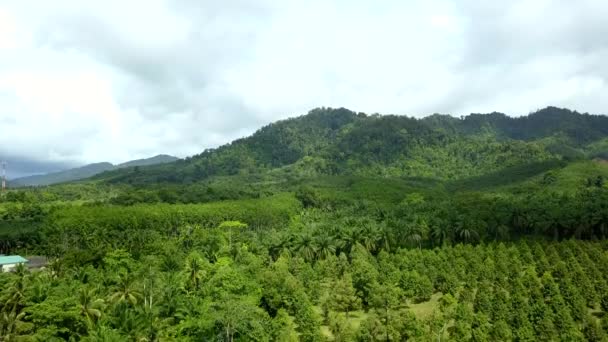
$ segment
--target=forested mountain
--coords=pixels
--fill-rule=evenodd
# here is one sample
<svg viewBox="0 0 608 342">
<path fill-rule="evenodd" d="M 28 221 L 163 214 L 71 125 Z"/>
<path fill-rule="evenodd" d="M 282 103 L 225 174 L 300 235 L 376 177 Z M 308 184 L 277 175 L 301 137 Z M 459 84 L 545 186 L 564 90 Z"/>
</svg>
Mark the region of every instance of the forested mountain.
<svg viewBox="0 0 608 342">
<path fill-rule="evenodd" d="M 37 175 L 19 178 L 10 181 L 10 187 L 31 186 L 41 186 L 74 181 L 88 178 L 105 171 L 114 170 L 137 166 L 146 166 L 167 163 L 176 161 L 178 158 L 166 155 L 159 155 L 151 158 L 136 160 L 116 165 L 106 162 L 90 164 L 80 167 L 42 175 Z"/>
<path fill-rule="evenodd" d="M 343 174 L 373 176 L 424 177 L 447 180 L 483 175 L 507 167 L 556 159 L 582 159 L 595 155 L 602 155 L 607 150 L 608 116 L 582 114 L 565 109 L 549 107 L 522 117 L 510 117 L 500 113 L 474 114 L 461 118 L 444 115 L 434 115 L 420 119 L 391 115 L 368 115 L 343 109 L 318 108 L 301 117 L 281 121 L 265 126 L 251 136 L 173 163 L 140 169 L 136 172 L 125 170 L 106 173 L 97 178 L 116 183 L 145 184 L 159 182 L 190 183 L 216 176 L 255 174 L 286 167 L 327 175 Z"/>
</svg>

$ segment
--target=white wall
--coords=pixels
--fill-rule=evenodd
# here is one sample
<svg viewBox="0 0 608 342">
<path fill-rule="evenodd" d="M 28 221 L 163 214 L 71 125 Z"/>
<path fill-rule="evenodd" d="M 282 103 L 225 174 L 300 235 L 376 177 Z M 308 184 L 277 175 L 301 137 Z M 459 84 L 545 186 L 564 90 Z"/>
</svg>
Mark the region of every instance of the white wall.
<svg viewBox="0 0 608 342">
<path fill-rule="evenodd" d="M 16 267 L 17 264 L 3 264 L 5 265 L 1 265 L 1 268 L 2 272 L 8 272 L 12 270 Z"/>
</svg>

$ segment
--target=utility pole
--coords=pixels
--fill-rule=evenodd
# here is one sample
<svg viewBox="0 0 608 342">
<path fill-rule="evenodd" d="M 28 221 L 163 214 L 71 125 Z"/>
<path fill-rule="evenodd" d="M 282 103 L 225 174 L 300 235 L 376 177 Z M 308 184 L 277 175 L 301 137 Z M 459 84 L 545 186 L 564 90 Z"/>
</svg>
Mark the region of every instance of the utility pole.
<svg viewBox="0 0 608 342">
<path fill-rule="evenodd" d="M 2 169 L 2 192 L 3 194 L 6 190 L 6 169 L 7 163 L 6 161 L 2 161 L 1 163 Z"/>
</svg>

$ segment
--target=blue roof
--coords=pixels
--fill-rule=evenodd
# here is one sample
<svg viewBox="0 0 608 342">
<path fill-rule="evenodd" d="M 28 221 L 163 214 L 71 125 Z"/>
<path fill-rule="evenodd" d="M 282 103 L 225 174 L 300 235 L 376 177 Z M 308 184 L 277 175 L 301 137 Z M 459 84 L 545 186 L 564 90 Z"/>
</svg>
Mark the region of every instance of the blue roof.
<svg viewBox="0 0 608 342">
<path fill-rule="evenodd" d="M 8 264 L 12 264 L 28 262 L 28 260 L 20 256 L 16 255 L 11 255 L 13 256 L 0 256 L 0 265 Z"/>
</svg>

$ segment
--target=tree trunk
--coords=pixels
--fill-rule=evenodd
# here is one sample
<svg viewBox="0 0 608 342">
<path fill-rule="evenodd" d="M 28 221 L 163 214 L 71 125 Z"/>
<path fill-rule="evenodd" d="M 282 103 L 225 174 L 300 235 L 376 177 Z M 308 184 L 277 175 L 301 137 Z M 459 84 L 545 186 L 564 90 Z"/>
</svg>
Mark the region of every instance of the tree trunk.
<svg viewBox="0 0 608 342">
<path fill-rule="evenodd" d="M 390 340 L 389 337 L 389 315 L 388 304 L 387 302 L 385 307 L 386 317 L 386 327 L 385 325 L 386 333 L 386 341 L 388 342 Z"/>
<path fill-rule="evenodd" d="M 559 240 L 559 230 L 557 226 L 554 226 L 554 240 L 557 241 Z"/>
</svg>

